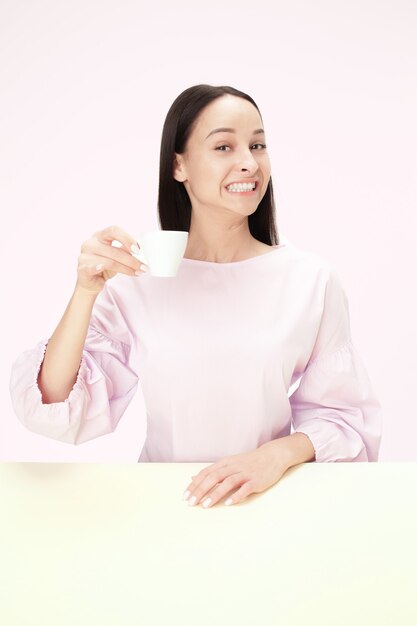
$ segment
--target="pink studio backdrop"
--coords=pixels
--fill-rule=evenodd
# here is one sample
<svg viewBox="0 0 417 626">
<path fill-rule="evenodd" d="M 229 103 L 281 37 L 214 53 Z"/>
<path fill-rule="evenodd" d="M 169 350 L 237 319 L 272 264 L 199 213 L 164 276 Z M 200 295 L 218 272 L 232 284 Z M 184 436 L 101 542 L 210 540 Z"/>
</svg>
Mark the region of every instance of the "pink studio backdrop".
<svg viewBox="0 0 417 626">
<path fill-rule="evenodd" d="M 13 0 L 0 3 L 1 62 L 0 67 L 0 195 L 2 220 L 1 399 L 0 461 L 135 462 L 139 456 L 145 436 L 145 406 L 140 388 L 114 433 L 75 447 L 34 434 L 23 427 L 13 412 L 8 389 L 11 364 L 20 353 L 54 332 L 75 286 L 77 259 L 82 242 L 97 230 L 115 223 L 134 235 L 158 227 L 156 206 L 160 139 L 165 116 L 174 98 L 186 88 L 197 83 L 229 84 L 249 93 L 261 108 L 272 167 L 279 233 L 297 246 L 312 251 L 332 263 L 342 279 L 349 300 L 353 341 L 359 350 L 385 413 L 380 461 L 417 461 L 417 422 L 413 396 L 416 386 L 416 162 L 417 128 L 416 119 L 417 5 L 403 0 L 386 4 L 376 1 L 284 1 L 271 8 L 269 0 L 214 2 L 204 5 L 185 1 L 141 3 L 80 0 L 70 3 Z"/>
</svg>

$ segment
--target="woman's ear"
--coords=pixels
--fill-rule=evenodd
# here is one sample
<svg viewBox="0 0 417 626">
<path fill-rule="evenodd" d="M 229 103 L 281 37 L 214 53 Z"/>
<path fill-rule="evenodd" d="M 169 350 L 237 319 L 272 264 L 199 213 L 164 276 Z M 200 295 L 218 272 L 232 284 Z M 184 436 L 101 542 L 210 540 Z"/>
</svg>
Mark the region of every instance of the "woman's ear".
<svg viewBox="0 0 417 626">
<path fill-rule="evenodd" d="M 178 155 L 177 153 L 174 154 L 173 173 L 173 178 L 179 182 L 184 182 L 186 179 L 185 169 L 181 155 Z"/>
</svg>

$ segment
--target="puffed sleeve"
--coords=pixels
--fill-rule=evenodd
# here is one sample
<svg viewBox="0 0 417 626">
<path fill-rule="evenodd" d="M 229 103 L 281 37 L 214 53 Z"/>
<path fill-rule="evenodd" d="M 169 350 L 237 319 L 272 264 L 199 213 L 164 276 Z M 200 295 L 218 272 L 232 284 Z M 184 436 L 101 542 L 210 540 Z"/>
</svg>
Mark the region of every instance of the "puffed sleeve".
<svg viewBox="0 0 417 626">
<path fill-rule="evenodd" d="M 382 411 L 381 406 L 373 391 L 369 377 L 362 360 L 351 339 L 349 309 L 347 297 L 336 272 L 331 268 L 328 277 L 325 292 L 322 318 L 313 351 L 307 366 L 301 378 L 299 386 L 289 399 L 291 406 L 294 432 L 302 432 L 308 436 L 314 448 L 316 462 L 360 462 L 377 461 L 382 433 Z"/>
<path fill-rule="evenodd" d="M 138 383 L 138 376 L 130 362 L 131 347 L 125 321 L 107 284 L 96 299 L 90 321 L 89 327 L 75 384 L 65 401 L 48 404 L 43 403 L 37 379 L 49 339 L 42 340 L 34 347 L 22 353 L 12 365 L 10 381 L 10 392 L 14 411 L 23 425 L 33 432 L 70 444 L 79 444 L 109 433 L 113 432 L 135 393 Z"/>
</svg>

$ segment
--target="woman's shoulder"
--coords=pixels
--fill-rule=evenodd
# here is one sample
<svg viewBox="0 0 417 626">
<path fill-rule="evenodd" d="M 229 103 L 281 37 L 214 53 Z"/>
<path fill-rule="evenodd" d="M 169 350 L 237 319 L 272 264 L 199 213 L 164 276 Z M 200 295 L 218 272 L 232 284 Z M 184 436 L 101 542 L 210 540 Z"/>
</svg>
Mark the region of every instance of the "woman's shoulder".
<svg viewBox="0 0 417 626">
<path fill-rule="evenodd" d="M 107 280 L 102 290 L 96 300 L 96 303 L 100 308 L 119 309 L 122 313 L 127 312 L 134 306 L 140 293 L 139 284 L 143 277 L 138 277 L 119 273 Z"/>
<path fill-rule="evenodd" d="M 290 241 L 285 236 L 280 236 L 280 243 L 284 244 L 287 249 L 287 259 L 292 262 L 297 263 L 302 267 L 303 267 L 307 270 L 328 273 L 334 271 L 334 266 L 325 258 L 316 252 L 308 249 L 299 247 L 298 245 Z"/>
</svg>

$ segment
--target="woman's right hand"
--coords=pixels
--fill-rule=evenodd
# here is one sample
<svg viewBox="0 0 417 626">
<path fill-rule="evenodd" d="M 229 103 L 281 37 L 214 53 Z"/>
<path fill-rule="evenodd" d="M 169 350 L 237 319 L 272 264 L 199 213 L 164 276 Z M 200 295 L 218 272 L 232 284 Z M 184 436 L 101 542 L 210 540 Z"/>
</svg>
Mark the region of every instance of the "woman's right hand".
<svg viewBox="0 0 417 626">
<path fill-rule="evenodd" d="M 145 272 L 140 269 L 141 262 L 132 255 L 132 245 L 138 248 L 138 244 L 133 237 L 117 226 L 111 226 L 93 234 L 91 238 L 83 242 L 78 260 L 77 279 L 76 287 L 93 294 L 97 294 L 101 292 L 107 280 L 113 277 L 118 273 L 123 273 L 129 276 L 141 275 Z M 115 239 L 124 245 L 120 248 L 111 245 Z"/>
</svg>

